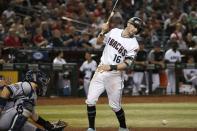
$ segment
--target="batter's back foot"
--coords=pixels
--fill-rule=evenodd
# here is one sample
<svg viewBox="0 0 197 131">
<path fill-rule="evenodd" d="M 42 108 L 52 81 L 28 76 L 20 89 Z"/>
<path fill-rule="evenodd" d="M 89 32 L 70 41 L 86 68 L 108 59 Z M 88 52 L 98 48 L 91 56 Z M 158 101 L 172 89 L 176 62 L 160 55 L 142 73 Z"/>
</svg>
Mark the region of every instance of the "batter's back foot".
<svg viewBox="0 0 197 131">
<path fill-rule="evenodd" d="M 119 127 L 119 131 L 129 131 L 129 129 L 127 128 L 123 128 Z"/>
<path fill-rule="evenodd" d="M 96 129 L 88 128 L 87 131 L 96 131 Z"/>
</svg>

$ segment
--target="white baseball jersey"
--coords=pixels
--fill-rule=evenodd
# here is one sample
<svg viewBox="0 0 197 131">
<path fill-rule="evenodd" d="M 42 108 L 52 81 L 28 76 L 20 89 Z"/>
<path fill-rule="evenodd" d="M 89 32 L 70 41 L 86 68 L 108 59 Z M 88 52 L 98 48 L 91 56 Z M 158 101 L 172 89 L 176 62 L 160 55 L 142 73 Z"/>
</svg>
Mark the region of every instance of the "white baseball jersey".
<svg viewBox="0 0 197 131">
<path fill-rule="evenodd" d="M 89 105 L 95 105 L 100 95 L 106 90 L 108 97 L 110 106 L 115 112 L 120 110 L 121 108 L 121 103 L 122 91 L 124 87 L 123 81 L 123 76 L 121 72 L 119 71 L 108 71 L 104 72 L 95 72 L 95 73 L 90 83 L 89 90 L 86 102 Z M 134 58 L 138 50 L 139 46 L 137 41 L 135 37 L 131 38 L 122 37 L 122 35 L 123 29 L 113 28 L 110 32 L 105 35 L 104 41 L 105 47 L 102 55 L 100 64 L 111 65 L 116 65 L 124 62 L 125 58 L 129 57 L 130 58 Z"/>
<path fill-rule="evenodd" d="M 175 73 L 174 69 L 167 69 L 168 82 L 167 91 L 167 95 L 175 94 L 176 90 L 176 84 Z M 181 60 L 181 53 L 178 51 L 176 51 L 176 52 L 171 49 L 170 49 L 166 51 L 165 55 L 164 59 L 165 58 L 166 61 L 167 59 L 170 63 L 174 63 L 178 61 L 179 63 Z"/>
<path fill-rule="evenodd" d="M 53 64 L 66 64 L 66 62 L 63 58 L 59 58 L 57 57 L 53 60 Z"/>
<path fill-rule="evenodd" d="M 178 61 L 180 62 L 181 60 L 181 53 L 178 51 L 175 52 L 171 49 L 170 49 L 166 51 L 165 56 L 165 60 L 169 60 L 167 61 L 174 63 Z"/>
<path fill-rule="evenodd" d="M 89 88 L 90 81 L 93 75 L 93 71 L 94 73 L 97 67 L 97 64 L 95 60 L 93 60 L 90 62 L 88 62 L 87 60 L 85 61 L 84 62 L 81 66 L 80 69 L 80 71 L 85 73 L 83 84 L 86 95 L 87 96 Z"/>
<path fill-rule="evenodd" d="M 95 60 L 93 60 L 89 63 L 86 59 L 86 61 L 84 61 L 80 68 L 80 71 L 85 73 L 85 74 L 84 78 L 87 79 L 91 79 L 91 78 L 93 74 L 92 73 L 96 70 L 97 66 L 97 64 Z"/>
<path fill-rule="evenodd" d="M 101 59 L 101 64 L 114 65 L 116 65 L 123 62 L 126 57 L 130 57 L 134 58 L 138 50 L 139 46 L 137 41 L 135 37 L 131 38 L 125 38 L 121 36 L 123 29 L 113 28 L 110 32 L 105 35 L 105 39 L 104 40 L 105 46 Z"/>
</svg>

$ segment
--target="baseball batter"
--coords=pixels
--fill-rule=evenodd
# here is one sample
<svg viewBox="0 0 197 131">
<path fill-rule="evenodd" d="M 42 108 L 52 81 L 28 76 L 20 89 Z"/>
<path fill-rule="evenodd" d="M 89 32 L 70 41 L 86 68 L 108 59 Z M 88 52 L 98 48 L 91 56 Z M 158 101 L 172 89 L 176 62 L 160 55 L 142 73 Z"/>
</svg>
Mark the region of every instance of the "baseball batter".
<svg viewBox="0 0 197 131">
<path fill-rule="evenodd" d="M 86 95 L 87 97 L 89 87 L 90 81 L 97 67 L 97 65 L 96 61 L 92 59 L 91 54 L 88 52 L 86 52 L 85 55 L 85 59 L 86 59 L 81 66 L 80 69 L 81 72 L 84 76 L 83 84 Z"/>
<path fill-rule="evenodd" d="M 46 130 L 54 131 L 54 130 L 58 131 L 59 130 L 54 127 L 54 125 L 49 122 L 45 120 L 37 114 L 35 112 L 35 106 L 37 97 L 37 93 L 39 95 L 43 94 L 43 92 L 47 86 L 49 82 L 49 78 L 43 73 L 39 71 L 30 71 L 26 73 L 25 81 L 12 84 L 8 85 L 5 85 L 1 93 L 0 98 L 0 130 L 3 131 L 43 131 L 45 130 L 39 128 L 28 121 L 26 119 L 30 118 L 39 125 L 43 126 Z"/>
<path fill-rule="evenodd" d="M 139 47 L 138 43 L 134 35 L 140 32 L 142 28 L 143 23 L 141 19 L 137 17 L 133 17 L 128 20 L 127 25 L 124 29 L 121 29 L 115 28 L 110 31 L 109 30 L 109 25 L 108 23 L 104 23 L 102 27 L 102 31 L 101 32 L 97 38 L 97 44 L 105 44 L 105 46 L 101 59 L 101 61 L 90 83 L 89 90 L 86 102 L 87 106 L 87 111 L 89 123 L 89 127 L 86 131 L 95 131 L 96 103 L 100 95 L 106 90 L 108 97 L 109 101 L 109 105 L 115 113 L 120 124 L 119 131 L 128 131 L 125 120 L 125 116 L 124 111 L 121 106 L 121 101 L 123 86 L 123 78 L 122 71 L 131 65 L 134 59 Z M 105 35 L 104 32 L 109 32 Z"/>
</svg>

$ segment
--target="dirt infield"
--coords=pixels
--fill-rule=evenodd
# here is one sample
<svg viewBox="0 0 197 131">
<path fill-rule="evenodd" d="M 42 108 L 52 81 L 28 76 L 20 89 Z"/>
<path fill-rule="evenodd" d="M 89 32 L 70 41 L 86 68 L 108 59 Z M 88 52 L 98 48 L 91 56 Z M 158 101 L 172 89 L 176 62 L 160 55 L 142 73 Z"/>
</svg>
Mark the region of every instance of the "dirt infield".
<svg viewBox="0 0 197 131">
<path fill-rule="evenodd" d="M 133 128 L 135 129 L 130 129 L 130 131 L 197 131 L 197 129 L 182 128 Z M 116 128 L 97 128 L 97 131 L 118 131 L 118 129 Z M 84 128 L 69 128 L 69 127 L 64 130 L 66 131 L 86 131 L 86 129 Z"/>
<path fill-rule="evenodd" d="M 177 102 L 190 102 L 197 103 L 197 96 L 139 96 L 133 96 L 131 97 L 123 97 L 122 101 L 123 105 L 125 103 L 166 103 Z M 62 105 L 85 104 L 85 98 L 80 98 L 62 97 L 53 97 L 51 98 L 39 98 L 38 103 L 38 105 Z M 100 97 L 98 103 L 99 104 L 103 103 L 107 103 L 107 98 L 105 97 Z"/>
<path fill-rule="evenodd" d="M 197 103 L 197 96 L 142 96 L 138 97 L 123 97 L 123 101 L 122 99 L 123 104 L 126 103 L 165 103 L 178 102 Z M 38 103 L 38 105 L 69 105 L 76 104 L 74 105 L 81 104 L 85 104 L 85 98 L 79 98 L 63 97 L 65 98 L 59 97 L 55 97 L 51 98 L 39 98 Z M 197 129 L 187 128 L 136 128 L 132 129 L 129 130 L 133 131 L 197 131 Z M 67 131 L 86 131 L 86 129 L 84 128 L 76 128 L 68 127 L 64 130 Z M 117 131 L 117 128 L 112 128 L 108 127 L 110 128 L 97 128 L 97 131 Z M 105 97 L 100 97 L 98 104 L 105 103 L 107 103 L 107 98 Z"/>
</svg>

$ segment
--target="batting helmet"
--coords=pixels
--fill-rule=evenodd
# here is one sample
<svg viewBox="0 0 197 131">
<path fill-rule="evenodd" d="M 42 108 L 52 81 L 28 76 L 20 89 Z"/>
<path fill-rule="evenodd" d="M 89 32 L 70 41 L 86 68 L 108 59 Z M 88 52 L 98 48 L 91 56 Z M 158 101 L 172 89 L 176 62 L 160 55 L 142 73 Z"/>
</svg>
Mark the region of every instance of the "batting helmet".
<svg viewBox="0 0 197 131">
<path fill-rule="evenodd" d="M 49 81 L 50 80 L 48 76 L 47 78 L 47 75 L 41 71 L 40 70 L 34 71 L 31 70 L 29 71 L 25 74 L 25 80 L 23 81 L 33 82 L 37 84 L 38 86 L 38 87 L 37 91 L 38 95 L 44 95 L 46 92 Z"/>
<path fill-rule="evenodd" d="M 135 26 L 138 30 L 136 34 L 140 33 L 140 32 L 143 28 L 144 24 L 142 20 L 138 17 L 133 17 L 129 19 L 128 22 L 129 23 Z"/>
</svg>

